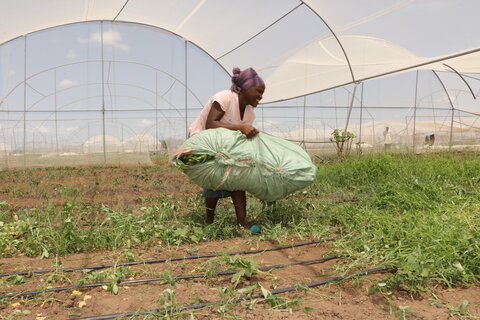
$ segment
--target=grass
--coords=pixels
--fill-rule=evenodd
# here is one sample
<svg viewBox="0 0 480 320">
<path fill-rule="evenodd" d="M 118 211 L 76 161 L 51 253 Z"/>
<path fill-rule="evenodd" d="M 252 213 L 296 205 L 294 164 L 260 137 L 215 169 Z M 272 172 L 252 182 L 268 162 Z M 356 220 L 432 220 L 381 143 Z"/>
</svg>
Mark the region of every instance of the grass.
<svg viewBox="0 0 480 320">
<path fill-rule="evenodd" d="M 475 153 L 434 153 L 422 155 L 374 154 L 319 163 L 318 179 L 306 189 L 268 206 L 253 198 L 248 200 L 248 219 L 253 223 L 262 226 L 262 234 L 254 236 L 258 239 L 278 240 L 289 235 L 320 238 L 335 235 L 345 236 L 334 244 L 333 253 L 343 257 L 337 267 L 343 272 L 371 266 L 396 264 L 399 271 L 386 280 L 386 289 L 401 288 L 415 293 L 434 285 L 457 286 L 472 284 L 479 281 L 480 267 L 480 163 Z M 0 188 L 5 200 L 0 202 L 0 258 L 21 255 L 46 257 L 99 250 L 119 250 L 171 246 L 207 241 L 253 236 L 236 228 L 232 205 L 226 200 L 221 200 L 214 224 L 205 227 L 203 201 L 189 181 L 177 186 L 183 175 L 173 168 L 165 167 L 160 175 L 158 167 L 121 168 L 96 166 L 27 169 L 3 171 L 0 178 L 13 182 Z M 97 196 L 107 192 L 135 194 L 134 200 L 113 201 L 106 198 L 95 200 Z M 10 203 L 23 197 L 43 199 L 44 206 L 18 207 Z M 65 184 L 63 180 L 78 179 L 83 176 L 91 177 L 87 185 Z M 185 190 L 183 195 L 172 196 L 174 189 Z M 102 170 L 108 170 L 107 177 L 102 177 Z"/>
<path fill-rule="evenodd" d="M 441 154 L 411 155 L 378 154 L 359 158 L 355 158 L 319 168 L 319 178 L 314 187 L 317 191 L 322 190 L 327 193 L 346 194 L 357 199 L 357 202 L 330 207 L 324 211 L 324 221 L 338 230 L 342 234 L 352 236 L 337 243 L 337 251 L 348 254 L 351 261 L 349 267 L 371 264 L 394 264 L 399 267 L 398 273 L 389 280 L 389 286 L 400 287 L 413 291 L 422 290 L 428 285 L 439 284 L 450 286 L 477 281 L 480 268 L 480 217 L 478 213 L 480 206 L 480 162 L 474 153 L 467 154 L 443 153 Z"/>
</svg>

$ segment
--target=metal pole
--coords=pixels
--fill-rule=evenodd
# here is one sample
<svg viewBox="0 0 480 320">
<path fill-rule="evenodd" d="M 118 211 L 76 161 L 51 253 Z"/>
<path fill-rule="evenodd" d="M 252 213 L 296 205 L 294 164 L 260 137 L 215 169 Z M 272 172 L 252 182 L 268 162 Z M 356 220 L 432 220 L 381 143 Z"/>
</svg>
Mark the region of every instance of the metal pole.
<svg viewBox="0 0 480 320">
<path fill-rule="evenodd" d="M 335 128 L 338 128 L 338 120 L 337 107 L 336 90 L 337 89 L 333 89 L 334 100 L 335 120 Z"/>
<path fill-rule="evenodd" d="M 406 145 L 407 143 L 409 131 L 408 129 L 409 119 L 408 121 L 408 116 L 405 116 L 405 126 L 406 130 L 405 130 L 407 138 L 403 137 L 402 142 L 402 143 Z"/>
<path fill-rule="evenodd" d="M 23 80 L 24 88 L 23 92 L 24 94 L 24 101 L 23 128 L 23 162 L 24 168 L 26 165 L 26 141 L 27 137 L 26 130 L 26 110 L 27 112 L 26 92 L 27 86 L 26 88 L 27 60 L 27 39 L 25 35 L 24 37 L 24 82 Z"/>
<path fill-rule="evenodd" d="M 417 69 L 416 76 L 415 92 L 414 107 L 414 114 L 413 133 L 413 138 L 412 136 L 413 144 L 413 151 L 415 154 L 415 144 L 416 126 L 416 120 L 417 104 L 417 100 L 418 82 L 418 77 L 419 73 Z"/>
<path fill-rule="evenodd" d="M 454 112 L 455 110 L 452 106 L 452 110 L 451 125 L 450 129 L 449 146 L 449 150 L 450 152 L 452 147 L 453 141 L 453 132 L 454 116 Z"/>
<path fill-rule="evenodd" d="M 17 150 L 17 141 L 16 136 L 15 129 L 14 127 L 10 128 L 12 129 L 12 137 L 11 142 L 12 148 L 14 145 L 14 150 Z"/>
<path fill-rule="evenodd" d="M 372 144 L 375 148 L 376 146 L 375 131 L 375 121 L 376 120 L 372 119 Z"/>
<path fill-rule="evenodd" d="M 451 108 L 452 114 L 450 131 L 449 146 L 449 151 L 451 151 L 453 135 L 453 134 L 454 112 L 455 108 L 449 93 L 445 85 L 441 79 L 437 72 L 433 71 L 434 74 L 437 78 L 442 86 L 449 101 Z M 469 88 L 472 93 L 473 93 L 470 87 L 463 77 L 457 72 L 452 68 L 449 66 L 447 66 L 456 72 L 465 82 Z"/>
<path fill-rule="evenodd" d="M 103 145 L 103 152 L 104 164 L 106 164 L 106 138 L 105 117 L 105 88 L 104 67 L 104 49 L 103 28 L 103 21 L 101 21 L 101 61 L 102 73 L 101 71 L 102 77 L 102 123 Z"/>
<path fill-rule="evenodd" d="M 8 154 L 6 146 L 7 146 L 7 141 L 5 133 L 5 130 L 2 126 L 2 132 L 4 144 L 4 148 L 5 162 L 5 169 L 8 169 L 8 163 L 9 157 L 8 159 Z"/>
<path fill-rule="evenodd" d="M 159 151 L 158 150 L 158 141 L 159 137 L 158 126 L 158 71 L 155 71 L 156 80 L 155 97 L 155 152 Z"/>
<path fill-rule="evenodd" d="M 303 130 L 302 139 L 302 143 L 306 151 L 305 135 L 306 119 L 306 96 L 304 96 L 303 103 Z"/>
<path fill-rule="evenodd" d="M 354 88 L 351 99 L 349 108 L 346 122 L 345 126 L 344 133 L 346 133 L 348 128 L 349 123 L 352 110 L 353 105 L 356 92 L 357 86 L 359 84 L 355 83 Z"/>
<path fill-rule="evenodd" d="M 360 124 L 359 133 L 359 137 L 358 141 L 359 143 L 358 147 L 360 148 L 361 151 L 362 135 L 362 126 L 363 108 L 363 102 L 364 88 L 364 84 L 362 81 L 361 88 L 361 92 L 360 109 Z"/>
<path fill-rule="evenodd" d="M 188 70 L 187 72 L 188 66 L 188 55 L 187 57 L 188 49 L 188 41 L 185 41 L 185 139 L 189 138 L 188 137 L 189 132 L 188 131 L 188 112 L 187 108 L 188 100 Z"/>
<path fill-rule="evenodd" d="M 343 132 L 343 134 L 346 134 L 347 132 L 348 127 L 350 119 L 353 106 L 355 96 L 357 87 L 357 85 L 359 84 L 355 83 L 354 88 L 351 99 L 350 104 L 346 121 L 345 128 Z M 342 148 L 343 150 L 343 146 L 345 141 L 342 141 Z"/>
<path fill-rule="evenodd" d="M 57 77 L 56 68 L 54 71 L 54 100 L 55 124 L 55 137 L 56 151 L 57 159 L 59 155 L 58 144 L 58 128 L 57 109 Z"/>
</svg>

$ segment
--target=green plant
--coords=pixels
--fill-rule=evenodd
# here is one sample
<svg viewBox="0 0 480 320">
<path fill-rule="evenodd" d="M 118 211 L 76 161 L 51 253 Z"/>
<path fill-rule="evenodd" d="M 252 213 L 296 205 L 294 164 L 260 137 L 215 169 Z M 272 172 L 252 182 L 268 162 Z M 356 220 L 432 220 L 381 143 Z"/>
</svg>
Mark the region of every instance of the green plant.
<svg viewBox="0 0 480 320">
<path fill-rule="evenodd" d="M 112 293 L 116 295 L 119 291 L 118 282 L 125 279 L 132 274 L 129 268 L 124 266 L 114 266 L 113 269 L 97 270 L 86 269 L 82 270 L 83 274 L 77 281 L 80 285 L 92 283 L 100 283 L 107 282 L 107 290 Z"/>
<path fill-rule="evenodd" d="M 111 292 L 116 295 L 119 291 L 118 284 L 119 281 L 126 278 L 127 276 L 131 274 L 131 273 L 128 267 L 122 266 L 116 267 L 118 266 L 114 266 L 112 271 L 108 274 L 108 278 L 110 278 L 110 282 L 107 286 L 107 290 Z"/>
<path fill-rule="evenodd" d="M 203 163 L 214 160 L 214 156 L 213 155 L 203 154 L 188 154 L 182 156 L 178 158 L 181 162 L 177 164 L 176 165 L 177 168 L 183 171 L 186 167 L 194 165 Z"/>
<path fill-rule="evenodd" d="M 233 268 L 240 270 L 232 276 L 231 281 L 236 288 L 243 277 L 248 278 L 246 279 L 251 279 L 253 275 L 260 273 L 261 271 L 258 269 L 256 261 L 249 259 L 244 258 L 239 255 L 232 256 L 234 257 L 228 256 L 228 264 Z"/>
<path fill-rule="evenodd" d="M 173 314 L 174 314 L 176 310 L 175 305 L 175 290 L 171 289 L 172 288 L 168 288 L 164 290 L 163 291 L 159 297 L 159 303 L 162 307 L 162 310 L 161 315 L 166 319 L 170 319 Z"/>
<path fill-rule="evenodd" d="M 356 136 L 352 133 L 347 131 L 343 131 L 339 129 L 334 129 L 332 133 L 331 134 L 332 138 L 330 138 L 330 140 L 334 145 L 336 149 L 337 155 L 338 157 L 342 158 L 348 156 L 350 153 L 353 141 L 353 140 Z"/>
<path fill-rule="evenodd" d="M 476 319 L 479 317 L 476 317 L 469 312 L 468 309 L 470 303 L 468 300 L 464 300 L 457 306 L 453 306 L 446 303 L 440 302 L 438 298 L 435 294 L 431 293 L 433 297 L 433 300 L 432 305 L 439 307 L 447 308 L 449 311 L 450 316 L 454 317 L 457 316 L 467 319 Z"/>
<path fill-rule="evenodd" d="M 398 306 L 398 310 L 393 313 L 399 318 L 396 319 L 401 320 L 407 320 L 412 313 L 410 310 L 410 306 Z"/>
<path fill-rule="evenodd" d="M 101 166 L 77 168 L 69 167 L 43 169 L 9 170 L 0 173 L 6 184 L 1 188 L 2 200 L 0 204 L 0 257 L 23 255 L 50 258 L 71 253 L 119 250 L 122 261 L 132 260 L 137 249 L 152 248 L 163 250 L 167 247 L 240 237 L 248 241 L 273 240 L 277 243 L 288 244 L 292 237 L 303 239 L 342 236 L 340 240 L 331 243 L 331 254 L 343 256 L 335 267 L 337 273 L 380 265 L 398 265 L 398 272 L 383 279 L 385 294 L 400 289 L 416 294 L 438 285 L 453 287 L 477 282 L 480 271 L 480 182 L 478 153 L 431 153 L 423 155 L 389 154 L 368 154 L 361 157 L 347 157 L 340 161 L 324 161 L 318 164 L 318 177 L 310 187 L 266 207 L 255 198 L 249 198 L 247 211 L 249 220 L 262 227 L 262 233 L 254 237 L 238 228 L 230 203 L 224 201 L 219 203 L 214 224 L 205 227 L 203 200 L 188 181 L 182 184 L 179 193 L 160 192 L 149 195 L 149 189 L 162 190 L 169 184 L 177 183 L 181 175 L 175 168 L 143 167 L 122 168 Z M 99 202 L 92 190 L 93 179 L 98 181 L 97 191 L 131 192 L 130 186 L 133 182 L 139 186 L 138 193 L 132 199 L 143 198 L 149 204 L 123 201 L 115 203 L 105 197 Z M 40 181 L 39 188 L 58 201 L 47 201 L 43 204 L 29 184 L 30 179 Z M 82 174 L 91 178 L 85 185 L 64 187 L 62 180 L 81 177 Z M 100 273 L 91 271 L 83 276 L 105 281 L 112 281 L 108 272 Z M 36 206 L 18 207 L 19 198 L 24 196 L 37 198 Z M 247 265 L 243 275 L 237 275 L 237 287 L 249 286 Z M 216 270 L 234 269 L 227 259 Z M 163 170 L 175 178 L 170 181 L 162 181 Z M 115 174 L 122 177 L 118 180 L 101 178 Z M 61 275 L 54 275 L 50 281 L 62 281 Z"/>
<path fill-rule="evenodd" d="M 14 276 L 10 276 L 8 279 L 12 284 L 17 285 L 22 284 L 26 282 L 26 280 L 25 276 L 19 275 L 12 275 Z"/>
</svg>

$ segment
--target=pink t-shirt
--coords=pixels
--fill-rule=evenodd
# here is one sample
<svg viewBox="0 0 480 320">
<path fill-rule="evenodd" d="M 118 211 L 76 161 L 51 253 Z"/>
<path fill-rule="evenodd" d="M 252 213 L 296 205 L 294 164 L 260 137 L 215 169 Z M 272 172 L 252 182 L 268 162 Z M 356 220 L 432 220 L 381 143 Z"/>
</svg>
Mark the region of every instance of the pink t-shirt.
<svg viewBox="0 0 480 320">
<path fill-rule="evenodd" d="M 214 101 L 218 102 L 221 108 L 225 113 L 220 120 L 220 122 L 232 124 L 248 124 L 252 125 L 255 118 L 255 114 L 252 106 L 247 105 L 245 109 L 243 119 L 240 118 L 239 99 L 238 94 L 230 90 L 225 90 L 217 93 L 211 98 L 204 107 L 199 115 L 189 128 L 190 135 L 193 135 L 201 131 L 205 130 L 206 122 L 209 113 Z"/>
</svg>

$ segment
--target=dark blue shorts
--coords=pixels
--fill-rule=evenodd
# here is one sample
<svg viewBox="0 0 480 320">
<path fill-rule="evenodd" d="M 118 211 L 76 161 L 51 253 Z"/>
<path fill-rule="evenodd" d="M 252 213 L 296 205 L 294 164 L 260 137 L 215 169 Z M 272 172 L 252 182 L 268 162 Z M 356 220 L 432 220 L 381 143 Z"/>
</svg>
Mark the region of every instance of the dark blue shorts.
<svg viewBox="0 0 480 320">
<path fill-rule="evenodd" d="M 206 198 L 223 198 L 232 196 L 230 191 L 222 190 L 216 190 L 204 189 L 202 193 L 202 196 Z"/>
</svg>

